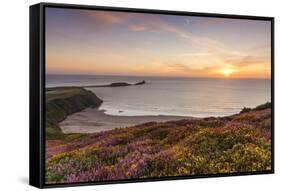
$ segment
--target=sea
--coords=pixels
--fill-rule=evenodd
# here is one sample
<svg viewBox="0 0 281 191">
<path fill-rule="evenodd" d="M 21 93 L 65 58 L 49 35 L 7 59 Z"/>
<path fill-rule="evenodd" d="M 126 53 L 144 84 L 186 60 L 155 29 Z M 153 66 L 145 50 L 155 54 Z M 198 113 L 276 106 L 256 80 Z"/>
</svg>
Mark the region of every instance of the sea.
<svg viewBox="0 0 281 191">
<path fill-rule="evenodd" d="M 271 100 L 271 79 L 234 79 L 226 78 L 222 79 L 210 78 L 195 78 L 173 77 L 158 77 L 136 76 L 117 76 L 95 75 L 68 75 L 46 74 L 46 87 L 73 86 L 104 85 L 116 82 L 136 83 L 144 80 L 147 82 L 143 85 L 120 87 L 108 87 L 88 88 L 104 101 L 98 110 L 104 110 L 106 114 L 120 116 L 129 116 L 164 115 L 201 117 L 220 116 L 225 116 L 234 114 L 240 112 L 242 108 L 247 107 L 252 108 Z"/>
</svg>

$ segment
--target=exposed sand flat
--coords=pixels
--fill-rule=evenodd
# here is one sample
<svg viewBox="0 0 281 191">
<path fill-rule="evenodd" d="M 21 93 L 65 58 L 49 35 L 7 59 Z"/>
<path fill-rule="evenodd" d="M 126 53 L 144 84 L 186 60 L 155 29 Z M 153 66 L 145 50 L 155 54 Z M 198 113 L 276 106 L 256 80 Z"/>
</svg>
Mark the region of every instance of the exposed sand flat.
<svg viewBox="0 0 281 191">
<path fill-rule="evenodd" d="M 105 111 L 99 111 L 95 108 L 86 108 L 85 110 L 70 115 L 63 121 L 59 125 L 63 133 L 91 133 L 109 130 L 116 128 L 132 126 L 135 125 L 150 122 L 161 122 L 177 120 L 189 118 L 191 117 L 173 116 L 118 116 L 108 115 L 103 112 Z"/>
</svg>

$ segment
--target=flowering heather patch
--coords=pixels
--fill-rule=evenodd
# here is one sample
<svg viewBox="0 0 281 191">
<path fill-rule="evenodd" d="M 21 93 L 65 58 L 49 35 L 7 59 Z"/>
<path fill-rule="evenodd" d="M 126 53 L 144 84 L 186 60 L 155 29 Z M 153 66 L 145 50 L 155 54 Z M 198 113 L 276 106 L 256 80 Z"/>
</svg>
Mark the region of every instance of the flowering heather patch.
<svg viewBox="0 0 281 191">
<path fill-rule="evenodd" d="M 271 170 L 271 108 L 260 108 L 258 109 L 248 110 L 232 116 L 215 118 L 191 119 L 161 123 L 152 122 L 136 126 L 85 135 L 69 141 L 63 140 L 51 140 L 47 141 L 46 158 L 46 181 L 48 184 L 57 183 L 62 183 L 79 182 L 145 178 L 169 176 L 181 176 L 199 174 L 209 174 Z"/>
</svg>

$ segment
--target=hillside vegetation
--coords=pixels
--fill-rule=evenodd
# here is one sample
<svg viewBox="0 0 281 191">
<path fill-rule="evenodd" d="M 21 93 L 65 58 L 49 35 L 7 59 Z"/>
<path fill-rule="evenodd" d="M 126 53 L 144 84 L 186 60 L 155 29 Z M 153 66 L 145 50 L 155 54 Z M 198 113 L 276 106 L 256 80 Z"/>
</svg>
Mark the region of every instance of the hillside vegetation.
<svg viewBox="0 0 281 191">
<path fill-rule="evenodd" d="M 160 123 L 153 122 L 131 127 L 124 128 L 91 134 L 76 139 L 70 142 L 59 140 L 51 140 L 47 141 L 46 166 L 46 182 L 50 184 L 54 183 L 96 181 L 138 178 L 149 178 L 154 177 L 225 173 L 271 170 L 271 110 L 270 103 L 268 103 L 232 116 L 217 118 L 213 117 L 200 119 L 189 119 Z"/>
<path fill-rule="evenodd" d="M 95 94 L 82 88 L 76 87 L 59 87 L 57 88 L 47 88 L 46 93 L 46 115 L 45 113 L 46 121 L 46 139 L 53 139 L 64 138 L 66 137 L 61 131 L 58 125 L 58 123 L 65 119 L 69 114 L 77 112 L 82 110 L 88 107 L 98 107 L 102 102 L 102 100 L 98 98 Z"/>
</svg>

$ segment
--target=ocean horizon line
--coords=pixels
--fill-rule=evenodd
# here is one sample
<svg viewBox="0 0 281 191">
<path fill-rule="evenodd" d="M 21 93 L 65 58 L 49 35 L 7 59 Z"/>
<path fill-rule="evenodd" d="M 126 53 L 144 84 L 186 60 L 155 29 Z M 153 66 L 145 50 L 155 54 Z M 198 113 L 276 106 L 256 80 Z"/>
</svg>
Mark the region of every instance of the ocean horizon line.
<svg viewBox="0 0 281 191">
<path fill-rule="evenodd" d="M 73 73 L 69 74 L 55 73 L 47 73 L 44 75 L 49 76 L 47 75 L 52 76 L 91 76 L 104 77 L 108 76 L 109 77 L 131 77 L 148 78 L 163 78 L 180 79 L 209 79 L 226 80 L 271 80 L 271 78 L 250 78 L 252 77 L 247 78 L 243 78 L 227 77 L 204 77 L 200 76 L 196 77 L 192 76 L 159 76 L 141 75 L 124 75 L 100 74 L 77 74 Z"/>
</svg>

